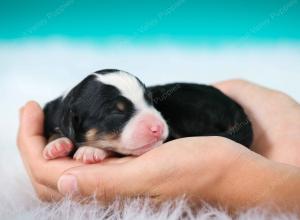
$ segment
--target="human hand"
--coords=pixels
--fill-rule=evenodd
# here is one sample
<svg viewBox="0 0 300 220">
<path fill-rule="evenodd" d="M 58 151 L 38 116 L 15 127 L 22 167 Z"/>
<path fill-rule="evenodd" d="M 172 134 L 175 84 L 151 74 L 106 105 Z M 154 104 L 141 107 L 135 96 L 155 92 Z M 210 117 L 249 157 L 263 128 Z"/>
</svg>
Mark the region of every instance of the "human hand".
<svg viewBox="0 0 300 220">
<path fill-rule="evenodd" d="M 272 160 L 298 166 L 300 166 L 300 105 L 294 100 L 292 98 L 281 92 L 263 87 L 244 80 L 229 80 L 213 85 L 242 105 L 251 121 L 254 132 L 254 142 L 252 148 L 250 149 Z"/>
<path fill-rule="evenodd" d="M 25 107 L 21 108 L 20 113 L 20 123 L 19 132 L 17 140 L 20 153 L 27 172 L 29 176 L 33 186 L 37 194 L 41 200 L 50 201 L 54 200 L 58 200 L 63 197 L 57 190 L 57 181 L 63 172 L 73 167 L 79 166 L 82 164 L 78 162 L 69 158 L 64 158 L 48 161 L 41 155 L 46 144 L 46 141 L 43 135 L 43 124 L 44 118 L 43 111 L 37 103 L 33 102 L 29 102 Z"/>
<path fill-rule="evenodd" d="M 157 201 L 162 201 L 179 196 L 184 194 L 188 197 L 193 197 L 195 201 L 199 201 L 203 199 L 210 201 L 218 200 L 212 196 L 210 192 L 214 192 L 215 182 L 225 175 L 224 168 L 234 161 L 243 152 L 248 152 L 247 149 L 234 142 L 220 137 L 198 138 L 190 138 L 178 140 L 168 143 L 137 158 L 132 158 L 128 157 L 120 159 L 112 159 L 99 164 L 88 165 L 82 166 L 82 164 L 74 160 L 68 158 L 64 158 L 48 161 L 43 158 L 42 153 L 47 141 L 43 138 L 43 113 L 40 107 L 35 103 L 31 102 L 24 107 L 21 114 L 21 120 L 20 129 L 18 137 L 18 145 L 26 168 L 35 189 L 40 198 L 47 201 L 60 199 L 62 195 L 69 192 L 76 193 L 86 196 L 93 194 L 95 192 L 98 199 L 104 201 L 111 201 L 116 195 L 123 197 L 148 196 Z"/>
<path fill-rule="evenodd" d="M 148 196 L 158 202 L 184 195 L 191 201 L 196 203 L 202 200 L 215 204 L 217 203 L 233 209 L 252 206 L 267 201 L 274 201 L 283 206 L 299 203 L 299 192 L 294 191 L 299 181 L 299 170 L 269 161 L 234 142 L 220 137 L 205 137 L 180 139 L 166 144 L 137 158 L 128 158 L 108 160 L 104 163 L 85 166 L 70 159 L 60 159 L 56 161 L 46 161 L 42 159 L 42 151 L 45 144 L 42 134 L 43 115 L 41 109 L 36 104 L 32 103 L 24 107 L 19 136 L 19 148 L 30 177 L 37 192 L 42 199 L 47 200 L 52 198 L 56 199 L 69 192 L 85 196 L 95 193 L 97 198 L 102 201 L 110 201 L 117 196 L 124 198 L 139 196 Z M 276 196 L 274 196 L 273 190 L 276 190 Z"/>
</svg>

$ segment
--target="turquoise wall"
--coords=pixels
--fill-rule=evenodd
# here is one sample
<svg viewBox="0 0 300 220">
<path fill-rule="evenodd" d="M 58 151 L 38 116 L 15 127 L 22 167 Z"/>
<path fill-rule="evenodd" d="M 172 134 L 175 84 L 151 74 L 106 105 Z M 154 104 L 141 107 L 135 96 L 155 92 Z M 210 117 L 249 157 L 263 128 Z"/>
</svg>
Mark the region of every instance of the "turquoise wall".
<svg viewBox="0 0 300 220">
<path fill-rule="evenodd" d="M 0 40 L 14 40 L 58 36 L 78 40 L 87 39 L 102 42 L 113 39 L 124 38 L 136 42 L 167 40 L 186 42 L 218 42 L 243 40 L 250 41 L 279 41 L 283 40 L 296 41 L 300 40 L 300 0 L 254 0 L 250 1 L 234 0 L 208 0 L 204 1 L 198 0 L 154 0 L 150 1 L 140 0 L 98 0 L 51 0 L 47 1 L 35 0 L 0 0 Z"/>
</svg>

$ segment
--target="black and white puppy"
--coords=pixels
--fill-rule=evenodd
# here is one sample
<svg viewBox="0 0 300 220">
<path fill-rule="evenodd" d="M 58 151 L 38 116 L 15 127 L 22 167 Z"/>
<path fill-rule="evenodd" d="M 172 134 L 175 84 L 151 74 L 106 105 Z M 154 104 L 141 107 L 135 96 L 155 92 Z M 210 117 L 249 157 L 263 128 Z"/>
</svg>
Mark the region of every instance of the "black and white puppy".
<svg viewBox="0 0 300 220">
<path fill-rule="evenodd" d="M 183 83 L 176 83 L 159 86 L 147 87 L 136 77 L 126 72 L 112 69 L 106 69 L 91 74 L 67 93 L 47 104 L 44 109 L 45 116 L 44 133 L 49 142 L 44 151 L 44 156 L 47 160 L 70 155 L 86 163 L 94 163 L 99 162 L 113 153 L 118 153 L 124 155 L 140 155 L 168 141 L 179 138 L 193 136 L 224 136 L 249 147 L 252 143 L 253 135 L 251 124 L 241 106 L 212 86 Z"/>
</svg>

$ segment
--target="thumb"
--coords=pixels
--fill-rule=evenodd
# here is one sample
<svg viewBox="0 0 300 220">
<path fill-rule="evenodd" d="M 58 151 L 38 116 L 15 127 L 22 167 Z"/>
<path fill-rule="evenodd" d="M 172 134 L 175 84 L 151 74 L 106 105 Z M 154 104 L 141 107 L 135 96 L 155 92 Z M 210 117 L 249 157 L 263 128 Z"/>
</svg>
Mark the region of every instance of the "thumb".
<svg viewBox="0 0 300 220">
<path fill-rule="evenodd" d="M 23 136 L 29 137 L 39 135 L 43 135 L 43 123 L 44 117 L 43 112 L 41 108 L 38 103 L 34 101 L 30 101 L 23 107 L 21 111 L 20 125 L 19 132 L 20 130 L 20 135 Z"/>
<path fill-rule="evenodd" d="M 30 157 L 34 156 L 33 160 L 34 159 L 39 158 L 35 156 L 40 156 L 42 150 L 43 150 L 45 143 L 45 139 L 43 136 L 43 129 L 44 117 L 43 112 L 41 108 L 37 102 L 31 101 L 26 104 L 21 110 L 19 131 L 17 139 L 18 145 L 20 151 L 23 156 Z"/>
<path fill-rule="evenodd" d="M 60 193 L 64 195 L 83 196 L 88 196 L 95 195 L 97 199 L 101 201 L 106 202 L 112 201 L 116 197 L 134 197 L 142 194 L 146 191 L 147 187 L 147 182 L 145 176 L 141 167 L 137 166 L 132 166 L 131 162 L 136 159 L 130 159 L 130 162 L 122 163 L 123 164 L 115 163 L 108 163 L 88 165 L 74 168 L 70 169 L 62 175 L 59 179 L 57 183 L 57 187 Z"/>
<path fill-rule="evenodd" d="M 110 202 L 116 197 L 126 198 L 130 197 L 147 196 L 157 196 L 159 190 L 159 186 L 166 185 L 167 182 L 171 183 L 177 180 L 177 176 L 182 174 L 179 168 L 182 164 L 186 164 L 190 158 L 183 155 L 191 155 L 188 150 L 185 150 L 188 146 L 195 142 L 194 139 L 187 141 L 183 138 L 181 141 L 169 142 L 142 155 L 136 158 L 126 158 L 125 162 L 117 163 L 109 161 L 98 164 L 87 165 L 70 169 L 65 172 L 60 178 L 57 183 L 57 187 L 61 193 L 65 195 L 68 194 L 86 196 L 95 195 L 98 200 L 106 202 Z M 119 159 L 115 159 L 119 161 L 124 158 Z M 197 141 L 195 146 L 198 146 Z"/>
</svg>

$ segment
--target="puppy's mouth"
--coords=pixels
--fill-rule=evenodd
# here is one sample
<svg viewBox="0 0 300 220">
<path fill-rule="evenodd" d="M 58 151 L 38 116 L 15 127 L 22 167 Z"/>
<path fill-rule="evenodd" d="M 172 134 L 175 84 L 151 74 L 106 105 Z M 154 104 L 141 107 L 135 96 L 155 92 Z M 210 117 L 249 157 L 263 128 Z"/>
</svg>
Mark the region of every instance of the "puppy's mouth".
<svg viewBox="0 0 300 220">
<path fill-rule="evenodd" d="M 154 148 L 159 146 L 163 144 L 163 140 L 161 139 L 159 140 L 157 140 L 150 143 L 137 148 L 133 150 L 132 150 L 131 154 L 137 156 L 141 155 L 149 151 Z"/>
</svg>

